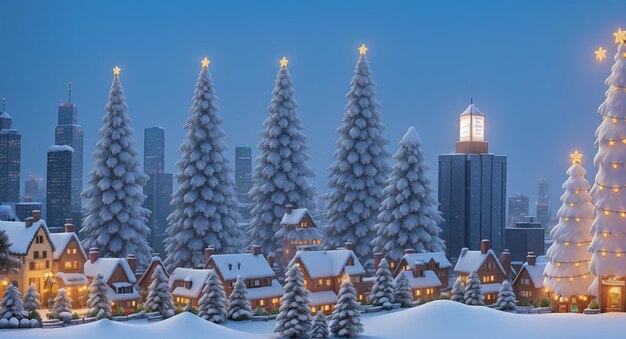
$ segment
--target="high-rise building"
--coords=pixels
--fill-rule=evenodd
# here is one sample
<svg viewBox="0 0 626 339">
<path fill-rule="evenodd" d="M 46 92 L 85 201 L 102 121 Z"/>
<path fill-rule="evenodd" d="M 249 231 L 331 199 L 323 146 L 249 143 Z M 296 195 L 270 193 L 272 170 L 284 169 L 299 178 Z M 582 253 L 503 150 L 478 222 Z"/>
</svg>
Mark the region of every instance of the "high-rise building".
<svg viewBox="0 0 626 339">
<path fill-rule="evenodd" d="M 73 199 L 73 195 L 71 183 L 72 175 L 72 165 L 74 149 L 68 145 L 54 145 L 49 148 L 47 156 L 47 176 L 46 195 L 47 225 L 52 230 L 62 230 L 65 223 L 65 219 L 73 217 L 72 210 L 72 206 L 69 202 Z"/>
<path fill-rule="evenodd" d="M 43 186 L 42 179 L 40 176 L 33 175 L 31 174 L 25 182 L 25 187 L 24 202 L 43 202 L 45 193 L 45 190 Z"/>
<path fill-rule="evenodd" d="M 12 129 L 12 117 L 6 111 L 6 100 L 3 99 L 2 113 L 0 115 L 0 203 L 15 203 L 19 202 L 20 196 L 20 178 L 21 156 L 21 136 L 16 129 Z"/>
<path fill-rule="evenodd" d="M 143 191 L 146 196 L 143 206 L 152 212 L 150 216 L 149 223 L 151 231 L 150 245 L 155 252 L 164 253 L 164 246 L 163 242 L 167 225 L 167 217 L 172 212 L 172 208 L 170 204 L 173 186 L 173 178 L 172 174 L 166 173 L 164 169 L 165 159 L 164 151 L 165 147 L 165 133 L 163 128 L 159 127 L 144 128 L 144 173 L 150 177 Z"/>
<path fill-rule="evenodd" d="M 541 223 L 544 228 L 549 231 L 550 213 L 550 195 L 549 184 L 545 178 L 540 178 L 539 181 L 538 197 L 537 198 L 536 209 L 537 221 Z"/>
<path fill-rule="evenodd" d="M 71 165 L 71 176 L 66 184 L 70 185 L 70 200 L 68 200 L 70 207 L 70 215 L 63 217 L 63 221 L 67 218 L 73 218 L 77 234 L 79 234 L 82 217 L 81 197 L 83 178 L 83 130 L 81 126 L 77 124 L 77 117 L 78 113 L 77 106 L 71 102 L 71 83 L 69 83 L 68 99 L 68 103 L 61 103 L 58 107 L 58 124 L 55 129 L 55 144 L 60 146 L 65 145 L 69 146 L 73 149 Z M 58 227 L 63 227 L 65 223 L 61 223 Z"/>
<path fill-rule="evenodd" d="M 236 147 L 235 152 L 235 188 L 239 204 L 239 211 L 242 217 L 242 222 L 249 222 L 250 217 L 252 202 L 248 194 L 253 185 L 252 172 L 252 155 L 251 147 L 245 146 L 247 147 Z"/>
<path fill-rule="evenodd" d="M 535 255 L 540 256 L 545 254 L 545 244 L 544 229 L 541 223 L 537 222 L 531 217 L 528 217 L 521 221 L 518 221 L 513 224 L 506 227 L 504 232 L 505 238 L 505 245 L 511 254 L 512 261 L 524 261 L 528 252 L 533 252 Z"/>
<path fill-rule="evenodd" d="M 27 217 L 32 217 L 33 213 L 34 210 L 38 210 L 41 211 L 42 207 L 42 203 L 40 202 L 20 202 L 15 204 L 15 214 L 20 221 L 24 221 Z"/>
<path fill-rule="evenodd" d="M 525 218 L 529 216 L 529 197 L 523 195 L 518 193 L 515 196 L 509 197 L 509 211 L 508 226 L 514 226 L 516 222 L 525 220 Z"/>
<path fill-rule="evenodd" d="M 442 237 L 446 242 L 448 257 L 457 258 L 462 248 L 479 249 L 482 238 L 490 240 L 493 250 L 500 253 L 503 248 L 503 232 L 505 225 L 506 201 L 507 157 L 493 154 L 488 152 L 488 144 L 485 140 L 485 117 L 472 102 L 460 116 L 460 137 L 456 145 L 456 152 L 439 156 L 438 183 L 438 195 L 440 206 L 440 210 L 444 219 Z"/>
</svg>

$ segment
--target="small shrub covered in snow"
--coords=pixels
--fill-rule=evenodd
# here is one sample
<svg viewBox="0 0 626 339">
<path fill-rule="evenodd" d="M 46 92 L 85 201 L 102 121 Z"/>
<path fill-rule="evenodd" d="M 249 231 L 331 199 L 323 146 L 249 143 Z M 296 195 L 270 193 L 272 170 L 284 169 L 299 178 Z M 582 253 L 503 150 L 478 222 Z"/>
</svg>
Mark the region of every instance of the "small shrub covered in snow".
<svg viewBox="0 0 626 339">
<path fill-rule="evenodd" d="M 482 293 L 480 280 L 478 274 L 473 270 L 468 277 L 467 283 L 465 287 L 464 302 L 466 304 L 475 306 L 480 305 L 484 305 L 484 297 Z"/>
<path fill-rule="evenodd" d="M 89 297 L 87 302 L 89 309 L 88 315 L 92 316 L 96 316 L 97 319 L 107 318 L 111 318 L 112 314 L 111 305 L 108 300 L 108 285 L 104 280 L 102 275 L 99 272 L 94 278 L 91 285 L 89 287 Z"/>
<path fill-rule="evenodd" d="M 511 286 L 508 281 L 504 281 L 498 295 L 498 298 L 496 302 L 496 308 L 503 311 L 512 311 L 516 310 L 516 300 L 514 292 Z"/>
<path fill-rule="evenodd" d="M 233 290 L 229 298 L 228 319 L 233 320 L 245 320 L 250 318 L 252 314 L 252 310 L 249 301 L 247 297 L 247 292 L 245 283 L 244 279 L 240 276 L 238 276 Z"/>
<path fill-rule="evenodd" d="M 452 295 L 451 296 L 450 300 L 462 303 L 464 303 L 465 299 L 465 286 L 462 280 L 461 281 L 461 277 L 457 277 L 457 278 L 450 293 Z"/>
<path fill-rule="evenodd" d="M 218 277 L 214 271 L 209 274 L 202 291 L 204 294 L 199 301 L 199 309 L 198 316 L 208 321 L 218 324 L 224 323 L 227 317 L 226 306 L 227 302 L 225 293 L 221 283 Z"/>
<path fill-rule="evenodd" d="M 590 309 L 599 309 L 599 304 L 597 300 L 598 299 L 593 299 L 590 303 L 588 307 Z"/>
<path fill-rule="evenodd" d="M 15 318 L 17 322 L 17 326 L 12 326 L 16 324 L 13 321 L 13 324 L 9 323 L 8 326 L 14 328 L 19 326 L 19 322 L 23 317 L 23 307 L 22 302 L 20 298 L 20 293 L 18 289 L 11 283 L 4 292 L 2 300 L 0 303 L 0 318 L 9 319 Z"/>
<path fill-rule="evenodd" d="M 63 321 L 67 323 L 71 322 L 72 318 L 71 298 L 67 294 L 64 288 L 58 289 L 56 297 L 54 299 L 54 305 L 52 314 L 52 318 L 58 319 Z"/>
<path fill-rule="evenodd" d="M 324 339 L 329 337 L 329 331 L 328 326 L 325 315 L 320 311 L 318 311 L 313 323 L 310 338 L 324 338 Z"/>
<path fill-rule="evenodd" d="M 168 279 L 161 266 L 157 266 L 152 275 L 152 281 L 148 288 L 148 295 L 145 304 L 145 309 L 149 312 L 158 312 L 165 318 L 172 317 L 175 313 L 175 309 L 170 289 L 168 283 Z"/>
<path fill-rule="evenodd" d="M 332 316 L 330 329 L 333 334 L 338 337 L 345 337 L 350 338 L 359 336 L 363 331 L 363 326 L 361 322 L 361 316 L 359 303 L 357 301 L 357 292 L 349 278 L 345 278 L 340 288 L 337 304 L 335 306 Z"/>
<path fill-rule="evenodd" d="M 37 290 L 34 284 L 31 284 L 28 289 L 24 296 L 24 300 L 23 305 L 24 310 L 29 312 L 29 318 L 41 320 L 41 317 L 38 311 L 41 305 L 40 300 L 40 295 Z"/>
<path fill-rule="evenodd" d="M 386 259 L 383 258 L 380 263 L 377 271 L 376 272 L 375 282 L 369 295 L 369 302 L 375 306 L 382 306 L 386 309 L 390 309 L 395 300 L 394 295 L 394 284 L 393 277 L 389 269 L 389 266 Z"/>
<path fill-rule="evenodd" d="M 312 319 L 308 296 L 309 292 L 304 286 L 304 280 L 301 272 L 297 265 L 292 265 L 288 270 L 286 276 L 286 282 L 283 287 L 284 293 L 281 299 L 281 304 L 279 313 L 277 317 L 274 332 L 278 333 L 282 336 L 292 338 L 303 337 L 309 334 L 312 324 Z"/>
<path fill-rule="evenodd" d="M 402 307 L 411 307 L 413 302 L 412 295 L 412 291 L 408 279 L 406 275 L 406 271 L 402 271 L 396 278 L 395 281 L 394 294 L 394 298 L 396 303 L 400 303 Z"/>
</svg>

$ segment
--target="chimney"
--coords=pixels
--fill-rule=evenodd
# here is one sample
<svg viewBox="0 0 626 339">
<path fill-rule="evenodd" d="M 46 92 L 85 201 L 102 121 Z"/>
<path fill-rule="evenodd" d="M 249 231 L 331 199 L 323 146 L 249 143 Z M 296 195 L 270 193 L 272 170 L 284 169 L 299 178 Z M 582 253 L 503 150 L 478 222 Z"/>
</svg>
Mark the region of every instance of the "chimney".
<svg viewBox="0 0 626 339">
<path fill-rule="evenodd" d="M 256 256 L 257 255 L 261 254 L 261 246 L 259 245 L 252 245 L 251 250 L 252 254 Z"/>
<path fill-rule="evenodd" d="M 353 244 L 351 242 L 347 241 L 344 244 L 344 248 L 347 250 L 353 250 Z"/>
<path fill-rule="evenodd" d="M 528 252 L 527 257 L 527 261 L 528 265 L 534 266 L 536 263 L 536 256 L 534 252 Z"/>
<path fill-rule="evenodd" d="M 503 267 L 505 271 L 506 278 L 508 281 L 511 277 L 512 271 L 511 264 L 512 256 L 508 249 L 505 249 L 500 255 L 500 262 Z"/>
<path fill-rule="evenodd" d="M 27 217 L 24 221 L 25 227 L 31 227 L 33 224 L 33 218 L 31 217 Z"/>
<path fill-rule="evenodd" d="M 480 247 L 481 254 L 486 254 L 490 248 L 490 240 L 486 239 L 482 239 L 484 240 L 481 240 Z"/>
<path fill-rule="evenodd" d="M 286 206 L 285 204 L 286 212 L 284 213 L 289 214 L 291 213 L 293 209 L 293 205 L 289 204 L 287 204 Z"/>
<path fill-rule="evenodd" d="M 32 211 L 33 219 L 33 223 L 38 221 L 41 220 L 41 210 L 34 210 Z"/>
<path fill-rule="evenodd" d="M 214 254 L 215 254 L 215 249 L 212 247 L 206 247 L 204 253 L 205 260 L 205 264 L 209 262 L 210 257 Z"/>
<path fill-rule="evenodd" d="M 381 261 L 383 257 L 383 254 L 378 252 L 376 253 L 374 253 L 374 269 L 377 271 L 379 267 Z"/>
<path fill-rule="evenodd" d="M 273 270 L 274 268 L 274 264 L 276 257 L 277 256 L 273 253 L 269 253 L 267 256 L 267 260 L 269 265 Z"/>
<path fill-rule="evenodd" d="M 68 218 L 65 223 L 64 225 L 64 229 L 65 233 L 73 233 L 75 232 L 75 228 L 73 224 L 73 220 L 72 218 Z"/>
<path fill-rule="evenodd" d="M 130 268 L 133 273 L 136 273 L 137 269 L 137 259 L 135 255 L 134 254 L 131 254 L 127 255 L 126 259 Z"/>
<path fill-rule="evenodd" d="M 416 253 L 416 250 L 414 249 L 405 249 L 404 252 L 405 256 L 407 254 L 411 254 Z"/>
<path fill-rule="evenodd" d="M 425 266 L 423 262 L 424 261 L 416 261 L 413 267 L 412 273 L 414 278 L 422 277 Z"/>
<path fill-rule="evenodd" d="M 93 247 L 89 249 L 89 259 L 91 263 L 93 263 L 98 259 L 99 255 L 99 249 L 95 247 Z"/>
</svg>

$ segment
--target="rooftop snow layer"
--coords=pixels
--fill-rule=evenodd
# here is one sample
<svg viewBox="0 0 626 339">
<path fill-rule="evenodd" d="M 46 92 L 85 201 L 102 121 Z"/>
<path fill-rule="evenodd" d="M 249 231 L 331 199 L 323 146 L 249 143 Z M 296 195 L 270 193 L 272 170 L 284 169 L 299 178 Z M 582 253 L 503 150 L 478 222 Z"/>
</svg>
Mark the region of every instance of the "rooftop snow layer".
<svg viewBox="0 0 626 339">
<path fill-rule="evenodd" d="M 495 254 L 495 252 L 491 249 L 489 249 L 486 254 L 482 254 L 480 250 L 462 250 L 460 257 L 458 259 L 454 269 L 455 272 L 470 273 L 474 271 L 478 271 L 482 265 L 489 256 L 493 256 L 495 261 L 502 273 L 506 275 L 504 270 Z"/>
<path fill-rule="evenodd" d="M 544 277 L 543 275 L 545 267 L 547 263 L 545 256 L 536 256 L 536 265 L 530 265 L 526 261 L 522 266 L 520 272 L 525 269 L 528 273 L 536 289 L 537 288 L 543 288 L 544 284 L 543 283 Z M 515 279 L 515 281 L 522 275 L 518 274 Z"/>
<path fill-rule="evenodd" d="M 339 250 L 321 251 L 298 251 L 292 260 L 289 265 L 293 265 L 299 258 L 311 278 L 317 278 L 335 276 L 340 276 L 344 270 L 351 275 L 358 275 L 365 274 L 365 270 L 352 250 L 338 249 Z M 351 256 L 353 259 L 354 263 L 353 267 L 345 265 Z"/>
<path fill-rule="evenodd" d="M 413 289 L 429 288 L 436 287 L 441 287 L 441 282 L 434 271 L 427 270 L 423 271 L 424 275 L 423 277 L 414 277 L 411 271 L 405 271 L 404 275 L 405 274 L 409 282 L 410 287 Z"/>
<path fill-rule="evenodd" d="M 416 253 L 404 254 L 403 258 L 412 269 L 416 262 L 417 261 L 421 261 L 427 263 L 432 259 L 439 264 L 439 268 L 446 268 L 452 266 L 445 254 L 445 252 L 425 252 L 421 253 Z"/>
<path fill-rule="evenodd" d="M 225 281 L 236 280 L 238 275 L 244 278 L 259 278 L 272 277 L 274 276 L 274 272 L 266 259 L 262 254 L 256 255 L 250 253 L 246 253 L 242 254 L 226 254 L 212 255 L 208 261 L 213 262 L 213 263 L 220 274 Z"/>
<path fill-rule="evenodd" d="M 115 270 L 120 264 L 128 279 L 132 283 L 136 283 L 136 279 L 135 275 L 128 264 L 125 258 L 99 258 L 93 263 L 89 260 L 87 260 L 84 266 L 84 273 L 87 277 L 91 278 L 95 277 L 98 273 L 102 275 L 105 282 L 108 282 Z"/>
<path fill-rule="evenodd" d="M 332 291 L 322 291 L 320 292 L 314 292 L 309 294 L 309 298 L 311 306 L 316 306 L 330 304 L 336 304 L 338 299 L 338 296 Z"/>
<path fill-rule="evenodd" d="M 42 226 L 46 234 L 50 235 L 47 228 L 46 222 L 42 219 L 34 223 L 31 227 L 26 227 L 24 222 L 4 221 L 0 221 L 0 230 L 4 230 L 8 236 L 10 244 L 10 252 L 15 255 L 25 255 L 34 239 L 35 235 Z"/>
<path fill-rule="evenodd" d="M 169 277 L 169 286 L 171 290 L 174 286 L 174 282 L 178 280 L 189 281 L 192 283 L 191 288 L 188 289 L 183 286 L 178 286 L 172 290 L 172 295 L 190 298 L 197 298 L 200 294 L 211 271 L 213 270 L 207 269 L 176 268 Z"/>
<path fill-rule="evenodd" d="M 51 147 L 50 145 L 48 152 L 58 152 L 67 151 L 74 152 L 74 150 L 71 146 L 67 145 L 52 145 Z"/>
<path fill-rule="evenodd" d="M 304 216 L 308 214 L 310 219 L 312 220 L 312 218 L 307 208 L 296 208 L 298 209 L 293 209 L 291 213 L 285 213 L 282 219 L 280 224 L 283 225 L 290 224 L 288 225 L 298 224 L 301 222 L 304 217 Z"/>
<path fill-rule="evenodd" d="M 54 260 L 59 260 L 61 256 L 66 249 L 71 239 L 74 239 L 78 245 L 79 250 L 84 258 L 87 258 L 86 254 L 83 249 L 77 236 L 73 231 L 68 233 L 51 233 L 50 238 L 54 245 L 55 249 L 53 254 Z"/>
<path fill-rule="evenodd" d="M 66 286 L 83 285 L 87 285 L 88 283 L 88 278 L 82 273 L 72 273 L 58 272 L 54 275 L 59 278 L 63 281 L 63 285 Z"/>
<path fill-rule="evenodd" d="M 276 297 L 281 297 L 283 294 L 283 288 L 277 280 L 273 278 L 271 286 L 259 287 L 252 287 L 246 289 L 248 299 L 256 299 Z"/>
</svg>

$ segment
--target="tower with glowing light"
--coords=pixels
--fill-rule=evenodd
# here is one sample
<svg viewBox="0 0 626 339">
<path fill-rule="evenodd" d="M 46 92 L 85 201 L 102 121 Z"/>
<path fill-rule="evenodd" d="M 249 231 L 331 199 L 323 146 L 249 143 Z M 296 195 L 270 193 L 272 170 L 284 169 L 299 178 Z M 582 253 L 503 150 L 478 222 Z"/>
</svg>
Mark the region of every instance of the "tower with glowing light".
<svg viewBox="0 0 626 339">
<path fill-rule="evenodd" d="M 609 88 L 605 93 L 606 99 L 598 108 L 603 120 L 596 131 L 596 145 L 598 149 L 594 162 L 597 172 L 594 185 L 590 193 L 595 206 L 595 219 L 591 227 L 592 240 L 588 250 L 592 253 L 589 271 L 596 276 L 589 290 L 591 294 L 596 295 L 602 311 L 626 311 L 626 148 L 626 31 L 619 30 L 613 35 L 618 46 L 610 76 L 605 81 Z"/>
<path fill-rule="evenodd" d="M 593 221 L 593 205 L 588 191 L 590 186 L 585 177 L 586 170 L 581 166 L 582 155 L 576 151 L 570 155 L 572 164 L 567 171 L 568 178 L 562 185 L 564 192 L 560 199 L 563 204 L 557 213 L 560 222 L 552 229 L 551 234 L 554 241 L 548 250 L 546 256 L 548 261 L 544 270 L 544 286 L 546 290 L 552 297 L 551 305 L 554 312 L 581 312 L 588 304 L 591 298 L 588 291 L 592 278 L 589 272 L 589 262 L 591 254 L 586 250 L 592 238 L 588 231 Z"/>
</svg>

